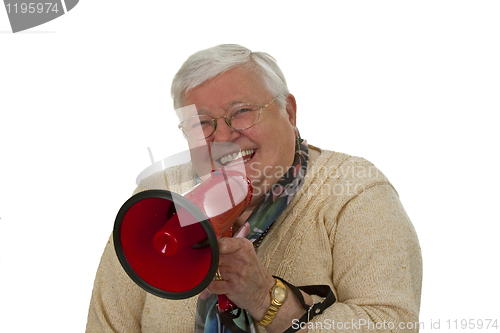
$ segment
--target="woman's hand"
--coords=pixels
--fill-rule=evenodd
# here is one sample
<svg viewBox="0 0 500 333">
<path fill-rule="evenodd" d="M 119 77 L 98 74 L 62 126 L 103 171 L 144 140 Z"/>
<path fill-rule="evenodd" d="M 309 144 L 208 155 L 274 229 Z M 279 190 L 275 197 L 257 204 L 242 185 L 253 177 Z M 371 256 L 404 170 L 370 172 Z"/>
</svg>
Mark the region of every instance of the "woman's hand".
<svg viewBox="0 0 500 333">
<path fill-rule="evenodd" d="M 224 294 L 241 309 L 245 309 L 254 319 L 259 320 L 263 319 L 267 312 L 271 303 L 270 291 L 275 284 L 275 280 L 265 267 L 258 260 L 252 243 L 247 238 L 236 238 L 222 237 L 219 241 L 219 250 L 220 254 L 219 263 L 219 271 L 223 281 L 214 281 L 208 286 L 207 291 L 216 294 Z M 269 326 L 265 329 L 269 332 L 282 332 L 292 325 L 294 319 L 300 318 L 304 313 L 302 306 L 293 292 L 289 292 L 288 297 Z M 311 305 L 313 300 L 310 295 L 302 292 L 306 304 Z M 307 326 L 300 332 L 308 332 Z M 205 297 L 205 292 L 199 297 Z"/>
<path fill-rule="evenodd" d="M 222 237 L 219 241 L 219 271 L 223 281 L 213 281 L 207 288 L 210 293 L 220 294 L 224 294 L 241 309 L 245 309 L 252 317 L 259 320 L 263 318 L 267 312 L 270 304 L 270 296 L 269 292 L 275 284 L 275 280 L 265 267 L 258 260 L 252 243 L 247 238 L 236 238 Z"/>
</svg>

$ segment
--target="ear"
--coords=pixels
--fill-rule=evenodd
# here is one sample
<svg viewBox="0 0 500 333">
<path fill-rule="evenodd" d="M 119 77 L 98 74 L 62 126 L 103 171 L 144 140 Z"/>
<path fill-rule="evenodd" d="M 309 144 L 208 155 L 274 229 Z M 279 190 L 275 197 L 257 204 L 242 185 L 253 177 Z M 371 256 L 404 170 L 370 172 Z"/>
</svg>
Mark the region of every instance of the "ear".
<svg viewBox="0 0 500 333">
<path fill-rule="evenodd" d="M 296 117 L 297 107 L 295 97 L 291 94 L 289 94 L 286 99 L 286 110 L 290 124 L 294 127 L 296 127 Z"/>
</svg>

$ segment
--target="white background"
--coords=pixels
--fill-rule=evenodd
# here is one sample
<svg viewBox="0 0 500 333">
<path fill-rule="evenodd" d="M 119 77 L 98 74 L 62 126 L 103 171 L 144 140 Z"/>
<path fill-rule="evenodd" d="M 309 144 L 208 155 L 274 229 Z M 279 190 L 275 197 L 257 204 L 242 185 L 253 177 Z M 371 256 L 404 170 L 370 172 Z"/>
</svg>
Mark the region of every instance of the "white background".
<svg viewBox="0 0 500 333">
<path fill-rule="evenodd" d="M 195 51 L 223 43 L 239 43 L 255 51 L 266 51 L 277 59 L 298 102 L 298 125 L 303 137 L 320 147 L 365 157 L 379 167 L 395 186 L 420 238 L 424 263 L 421 319 L 427 332 L 431 322 L 441 321 L 441 330 L 447 327 L 446 320 L 500 318 L 499 293 L 499 201 L 498 114 L 500 107 L 500 3 L 496 1 L 347 1 L 342 2 L 312 1 L 226 1 L 146 1 L 81 1 L 73 10 L 58 19 L 22 33 L 12 34 L 6 12 L 0 7 L 0 332 L 84 332 L 95 272 L 118 210 L 135 188 L 135 177 L 151 163 L 146 147 L 151 147 L 156 161 L 184 148 L 169 94 L 171 79 L 184 60 Z"/>
</svg>

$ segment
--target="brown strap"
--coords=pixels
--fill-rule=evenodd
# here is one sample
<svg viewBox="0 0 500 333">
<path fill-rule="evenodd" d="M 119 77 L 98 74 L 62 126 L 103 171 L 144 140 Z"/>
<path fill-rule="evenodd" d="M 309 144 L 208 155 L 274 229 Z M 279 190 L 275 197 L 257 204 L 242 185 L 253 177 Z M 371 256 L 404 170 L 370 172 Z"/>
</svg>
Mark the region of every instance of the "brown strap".
<svg viewBox="0 0 500 333">
<path fill-rule="evenodd" d="M 313 318 L 318 315 L 322 314 L 328 307 L 335 303 L 336 298 L 333 292 L 329 286 L 325 285 L 317 285 L 296 287 L 292 285 L 284 280 L 278 277 L 276 277 L 289 286 L 296 296 L 306 312 L 302 317 L 283 333 L 289 333 L 296 332 L 300 329 L 306 324 Z M 308 294 L 312 295 L 312 294 L 320 296 L 325 298 L 323 302 L 316 303 L 311 306 L 307 305 L 300 290 L 302 290 Z"/>
</svg>

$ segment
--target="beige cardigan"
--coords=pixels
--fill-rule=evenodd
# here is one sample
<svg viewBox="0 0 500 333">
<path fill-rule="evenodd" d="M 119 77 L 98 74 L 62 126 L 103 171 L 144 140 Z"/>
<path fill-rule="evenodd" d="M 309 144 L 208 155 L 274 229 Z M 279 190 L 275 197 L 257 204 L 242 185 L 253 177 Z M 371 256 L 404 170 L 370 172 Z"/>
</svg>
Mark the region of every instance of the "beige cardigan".
<svg viewBox="0 0 500 333">
<path fill-rule="evenodd" d="M 422 264 L 420 247 L 415 230 L 404 209 L 395 190 L 383 174 L 369 162 L 361 158 L 321 149 L 321 154 L 307 173 L 303 186 L 286 209 L 276 221 L 257 251 L 257 256 L 272 275 L 279 276 L 296 286 L 325 284 L 331 286 L 338 301 L 311 322 L 309 332 L 384 331 L 375 328 L 395 328 L 387 331 L 399 332 L 416 331 L 406 329 L 418 321 L 422 279 Z M 193 332 L 197 297 L 184 300 L 166 300 L 147 293 L 135 284 L 124 271 L 118 262 L 111 238 L 106 247 L 97 272 L 89 310 L 86 332 L 142 332 L 146 333 L 173 332 Z M 165 188 L 164 175 L 157 174 L 146 179 L 136 191 L 155 188 Z M 180 180 L 192 179 L 193 173 L 178 169 L 173 171 Z M 180 194 L 186 188 L 170 188 Z M 257 325 L 259 332 L 266 332 L 262 326 Z M 315 303 L 322 300 L 314 296 Z"/>
</svg>

